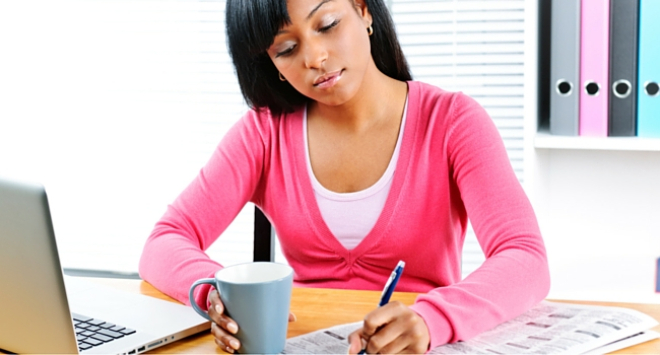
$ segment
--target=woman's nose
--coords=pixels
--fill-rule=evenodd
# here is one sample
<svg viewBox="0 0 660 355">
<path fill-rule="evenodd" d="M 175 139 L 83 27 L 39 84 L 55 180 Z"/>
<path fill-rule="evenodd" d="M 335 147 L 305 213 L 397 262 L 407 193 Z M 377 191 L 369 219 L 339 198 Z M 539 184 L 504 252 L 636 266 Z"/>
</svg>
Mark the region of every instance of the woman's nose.
<svg viewBox="0 0 660 355">
<path fill-rule="evenodd" d="M 308 42 L 305 46 L 304 60 L 306 68 L 312 68 L 316 69 L 321 68 L 328 57 L 328 53 L 324 45 L 319 41 L 315 41 L 313 40 Z"/>
</svg>

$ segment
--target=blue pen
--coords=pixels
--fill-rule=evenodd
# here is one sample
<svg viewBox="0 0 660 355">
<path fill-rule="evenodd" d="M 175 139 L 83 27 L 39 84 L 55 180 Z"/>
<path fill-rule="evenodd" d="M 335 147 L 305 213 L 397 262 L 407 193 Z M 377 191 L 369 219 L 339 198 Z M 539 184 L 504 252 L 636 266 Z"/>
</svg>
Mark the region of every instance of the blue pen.
<svg viewBox="0 0 660 355">
<path fill-rule="evenodd" d="M 378 307 L 384 306 L 388 303 L 395 288 L 400 278 L 402 273 L 405 266 L 405 261 L 399 261 L 397 265 L 391 274 L 386 283 L 383 290 Z M 366 354 L 366 349 L 362 349 L 358 354 Z"/>
</svg>

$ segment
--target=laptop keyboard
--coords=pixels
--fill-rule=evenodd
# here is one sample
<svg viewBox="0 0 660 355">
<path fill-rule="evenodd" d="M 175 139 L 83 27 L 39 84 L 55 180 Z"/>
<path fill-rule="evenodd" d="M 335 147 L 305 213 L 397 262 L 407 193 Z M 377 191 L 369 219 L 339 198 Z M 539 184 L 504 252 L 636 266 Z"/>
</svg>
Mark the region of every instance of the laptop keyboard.
<svg viewBox="0 0 660 355">
<path fill-rule="evenodd" d="M 111 323 L 106 322 L 101 320 L 84 316 L 79 314 L 73 313 L 72 316 L 74 324 L 78 345 L 80 351 L 87 350 L 91 348 L 135 333 L 135 330 Z"/>
</svg>

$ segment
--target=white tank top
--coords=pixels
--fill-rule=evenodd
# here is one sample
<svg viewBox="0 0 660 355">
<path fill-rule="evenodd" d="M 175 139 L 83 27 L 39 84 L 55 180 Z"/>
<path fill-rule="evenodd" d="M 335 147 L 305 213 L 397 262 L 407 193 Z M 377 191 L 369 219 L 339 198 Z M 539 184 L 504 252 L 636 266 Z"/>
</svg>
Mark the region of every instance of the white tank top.
<svg viewBox="0 0 660 355">
<path fill-rule="evenodd" d="M 407 97 L 395 149 L 385 172 L 375 184 L 363 190 L 349 193 L 339 193 L 331 191 L 322 186 L 313 173 L 310 161 L 307 128 L 307 111 L 305 110 L 303 122 L 304 141 L 306 154 L 307 168 L 312 184 L 317 203 L 324 221 L 333 234 L 346 249 L 352 250 L 365 238 L 375 225 L 382 211 L 391 187 L 398 158 L 406 120 L 407 102 Z"/>
</svg>

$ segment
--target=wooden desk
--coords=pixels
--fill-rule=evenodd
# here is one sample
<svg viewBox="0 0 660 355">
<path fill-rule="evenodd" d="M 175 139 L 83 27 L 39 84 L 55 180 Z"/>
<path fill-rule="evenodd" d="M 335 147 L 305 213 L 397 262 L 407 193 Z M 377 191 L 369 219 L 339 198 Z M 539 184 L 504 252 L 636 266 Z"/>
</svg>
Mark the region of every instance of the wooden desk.
<svg viewBox="0 0 660 355">
<path fill-rule="evenodd" d="M 380 296 L 380 291 L 366 291 L 293 288 L 291 310 L 297 317 L 297 321 L 289 324 L 288 337 L 292 337 L 332 326 L 361 320 L 369 312 L 375 308 Z M 150 353 L 212 353 L 225 354 L 225 352 L 217 348 L 209 331 L 207 331 L 180 341 L 155 349 Z M 173 301 L 174 300 L 166 296 L 144 281 L 134 280 L 104 279 L 90 279 L 97 282 L 133 292 L 137 292 L 158 298 Z M 650 304 L 574 301 L 550 300 L 557 302 L 564 302 L 582 304 L 625 307 L 635 309 L 645 313 L 660 321 L 660 305 Z M 613 354 L 660 354 L 660 338 L 615 352 Z M 395 292 L 392 297 L 392 301 L 397 300 L 409 305 L 413 303 L 417 294 L 411 293 Z M 660 325 L 652 329 L 660 332 Z"/>
</svg>

